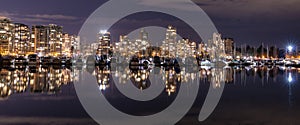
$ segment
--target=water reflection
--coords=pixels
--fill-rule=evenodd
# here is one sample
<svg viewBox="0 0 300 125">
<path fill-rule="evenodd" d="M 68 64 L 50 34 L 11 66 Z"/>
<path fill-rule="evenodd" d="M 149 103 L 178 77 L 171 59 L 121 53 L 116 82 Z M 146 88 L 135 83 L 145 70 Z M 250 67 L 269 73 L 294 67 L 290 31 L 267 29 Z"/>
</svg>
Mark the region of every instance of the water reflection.
<svg viewBox="0 0 300 125">
<path fill-rule="evenodd" d="M 178 84 L 182 84 L 187 83 L 194 80 L 205 83 L 211 83 L 214 88 L 219 88 L 222 83 L 229 84 L 237 84 L 236 79 L 239 79 L 239 84 L 246 86 L 247 80 L 257 80 L 257 79 L 261 80 L 262 86 L 270 81 L 276 82 L 277 75 L 289 72 L 296 71 L 300 72 L 300 69 L 293 68 L 279 67 L 229 67 L 219 68 L 201 67 L 198 71 L 194 72 L 187 72 L 191 70 L 186 70 L 186 66 L 179 69 L 175 67 L 148 68 L 141 67 L 137 67 L 133 69 L 128 67 L 124 67 L 120 66 L 121 67 L 115 67 L 113 71 L 108 67 L 103 67 L 101 68 L 97 67 L 94 75 L 96 75 L 101 90 L 105 90 L 108 86 L 109 88 L 110 80 L 109 75 L 114 75 L 117 79 L 114 80 L 118 83 L 125 84 L 129 80 L 139 89 L 143 90 L 148 88 L 151 84 L 151 81 L 149 81 L 149 76 L 152 74 L 159 74 L 162 78 L 163 82 L 165 85 L 165 92 L 169 95 L 176 92 Z M 291 79 L 289 75 L 288 79 Z"/>
<path fill-rule="evenodd" d="M 2 98 L 6 98 L 9 96 L 13 94 L 29 92 L 27 93 L 40 93 L 53 94 L 61 91 L 61 85 L 65 85 L 73 82 L 73 74 L 70 69 L 62 68 L 57 68 L 49 67 L 45 68 L 39 67 L 26 67 L 28 68 L 20 69 L 1 69 L 0 76 L 0 94 Z"/>
<path fill-rule="evenodd" d="M 278 75 L 285 75 L 289 89 L 289 96 L 292 96 L 292 89 L 294 82 L 294 78 L 300 72 L 300 68 L 274 67 L 228 67 L 220 68 L 202 67 L 198 69 L 190 70 L 189 67 L 180 67 L 182 68 L 174 67 L 140 67 L 130 68 L 127 66 L 117 66 L 111 67 L 107 66 L 97 67 L 93 68 L 83 68 L 83 70 L 87 71 L 96 77 L 99 90 L 104 91 L 110 87 L 112 82 L 111 75 L 115 76 L 117 83 L 125 84 L 130 81 L 135 85 L 137 89 L 144 90 L 151 86 L 151 82 L 149 79 L 150 75 L 156 75 L 162 78 L 162 82 L 165 86 L 165 91 L 169 96 L 177 92 L 178 86 L 181 84 L 192 83 L 189 81 L 197 81 L 200 83 L 208 83 L 212 84 L 213 88 L 219 88 L 223 84 L 239 84 L 246 86 L 247 80 L 251 80 L 255 83 L 256 80 L 261 80 L 262 86 L 266 85 L 271 80 L 275 83 Z M 40 93 L 53 94 L 61 91 L 62 86 L 79 80 L 79 76 L 81 68 L 72 70 L 64 67 L 27 67 L 20 69 L 10 69 L 12 68 L 1 69 L 0 76 L 0 95 L 3 99 L 13 94 L 22 93 Z M 235 80 L 239 79 L 239 83 Z"/>
</svg>

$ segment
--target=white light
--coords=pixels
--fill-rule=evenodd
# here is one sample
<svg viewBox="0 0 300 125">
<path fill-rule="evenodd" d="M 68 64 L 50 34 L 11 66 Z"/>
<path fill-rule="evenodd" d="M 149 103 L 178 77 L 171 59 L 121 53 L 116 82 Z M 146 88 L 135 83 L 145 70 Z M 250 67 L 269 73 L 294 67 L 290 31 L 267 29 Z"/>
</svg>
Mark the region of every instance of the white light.
<svg viewBox="0 0 300 125">
<path fill-rule="evenodd" d="M 107 33 L 107 30 L 100 30 L 100 33 L 103 34 Z"/>
<path fill-rule="evenodd" d="M 289 46 L 287 47 L 288 51 L 292 51 L 293 49 L 293 47 L 291 46 Z"/>
<path fill-rule="evenodd" d="M 290 84 L 293 80 L 291 73 L 289 73 L 288 80 L 288 81 Z"/>
</svg>

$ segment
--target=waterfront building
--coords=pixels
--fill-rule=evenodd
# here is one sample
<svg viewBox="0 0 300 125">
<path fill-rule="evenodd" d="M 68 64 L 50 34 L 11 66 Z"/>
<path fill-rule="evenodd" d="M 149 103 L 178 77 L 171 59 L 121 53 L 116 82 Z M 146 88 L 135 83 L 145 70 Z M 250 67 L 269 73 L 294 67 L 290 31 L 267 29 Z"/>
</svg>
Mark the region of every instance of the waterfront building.
<svg viewBox="0 0 300 125">
<path fill-rule="evenodd" d="M 12 31 L 13 33 L 12 37 L 10 53 L 13 53 L 19 55 L 26 55 L 26 54 L 30 49 L 30 30 L 29 26 L 28 26 L 24 24 L 19 23 L 15 23 Z"/>
<path fill-rule="evenodd" d="M 36 26 L 32 26 L 32 32 L 31 39 L 31 43 L 29 52 L 34 53 L 36 53 L 40 55 L 47 55 L 49 52 L 49 44 L 48 31 L 48 27 L 46 26 L 38 25 L 34 25 Z"/>
<path fill-rule="evenodd" d="M 270 56 L 268 57 L 272 58 L 276 58 L 274 59 L 278 58 L 279 52 L 278 54 L 279 50 L 276 46 L 272 46 L 269 48 L 269 52 L 268 52 Z"/>
<path fill-rule="evenodd" d="M 168 26 L 166 33 L 166 38 L 163 42 L 162 47 L 162 55 L 168 57 L 175 57 L 176 53 L 176 44 L 177 36 L 177 32 L 176 28 L 172 27 L 173 26 Z"/>
<path fill-rule="evenodd" d="M 142 28 L 139 34 L 139 39 L 142 41 L 149 41 L 148 36 L 148 32 L 146 32 L 144 28 Z"/>
<path fill-rule="evenodd" d="M 224 41 L 225 47 L 225 51 L 226 57 L 232 59 L 234 56 L 234 42 L 233 38 L 225 38 Z"/>
<path fill-rule="evenodd" d="M 12 40 L 12 36 L 13 32 L 12 34 L 13 24 L 12 25 L 11 20 L 7 18 L 2 18 L 4 19 L 0 19 L 0 54 L 6 55 L 10 54 L 10 48 L 11 44 L 10 41 Z"/>
<path fill-rule="evenodd" d="M 41 56 L 49 55 L 54 56 L 58 56 L 62 54 L 62 43 L 63 41 L 62 26 L 60 26 L 53 24 L 49 24 L 48 26 L 38 25 L 32 26 L 31 46 L 30 52 L 39 54 Z"/>
<path fill-rule="evenodd" d="M 72 35 L 70 37 L 71 46 L 72 48 L 71 49 L 72 53 L 77 55 L 80 54 L 81 46 L 80 36 Z"/>
<path fill-rule="evenodd" d="M 148 31 L 147 33 L 143 27 L 140 32 L 140 38 L 136 40 L 138 47 L 136 47 L 140 50 L 140 54 L 138 54 L 142 57 L 147 56 L 149 56 L 147 52 L 146 51 L 149 46 L 150 46 L 148 38 Z"/>
<path fill-rule="evenodd" d="M 100 55 L 109 55 L 109 54 L 111 47 L 111 36 L 110 32 L 102 31 L 98 33 L 98 41 L 99 39 L 98 51 Z"/>
<path fill-rule="evenodd" d="M 129 52 L 133 52 L 128 50 L 131 50 L 130 46 L 131 46 L 129 38 L 126 36 L 120 36 L 120 42 L 116 43 L 116 47 L 115 45 L 116 49 L 115 47 L 114 52 L 120 53 L 122 56 L 132 55 L 133 54 Z"/>
<path fill-rule="evenodd" d="M 75 35 L 70 35 L 66 33 L 63 34 L 62 43 L 62 54 L 70 57 L 71 56 L 75 56 L 72 54 L 79 54 L 80 50 L 80 37 Z"/>
<path fill-rule="evenodd" d="M 48 35 L 49 39 L 49 47 L 50 55 L 55 56 L 61 55 L 62 53 L 62 32 L 63 28 L 64 27 L 53 24 L 49 24 L 48 29 L 49 27 L 49 37 Z"/>
<path fill-rule="evenodd" d="M 144 40 L 138 39 L 136 41 L 135 39 L 135 44 L 134 44 L 136 49 L 138 49 L 136 51 L 138 52 L 138 56 L 140 57 L 144 57 L 147 56 L 145 57 L 149 56 L 147 52 L 146 51 L 149 46 L 150 46 L 149 42 Z"/>
<path fill-rule="evenodd" d="M 120 36 L 120 42 L 116 43 L 115 44 L 114 48 L 114 52 L 126 57 L 130 57 L 134 55 L 136 55 L 140 57 L 150 56 L 148 51 L 147 50 L 150 46 L 150 44 L 148 38 L 148 34 L 145 29 L 142 28 L 139 34 L 139 38 L 135 39 L 136 40 L 131 40 L 126 36 Z"/>
<path fill-rule="evenodd" d="M 65 55 L 70 56 L 71 54 L 71 49 L 72 47 L 70 38 L 69 34 L 65 33 L 64 32 L 62 39 L 62 54 Z"/>
<path fill-rule="evenodd" d="M 208 45 L 202 42 L 198 45 L 198 54 L 199 58 L 204 59 L 208 59 L 209 56 Z"/>
<path fill-rule="evenodd" d="M 99 45 L 99 42 L 93 42 L 95 43 L 87 44 L 82 45 L 80 52 L 81 54 L 85 56 L 88 55 L 95 55 L 97 53 Z"/>
<path fill-rule="evenodd" d="M 179 40 L 176 45 L 176 50 L 177 48 L 176 53 L 176 57 L 179 58 L 184 58 L 188 55 L 184 52 L 186 51 L 186 47 L 188 40 L 189 39 L 181 39 L 183 40 Z"/>
<path fill-rule="evenodd" d="M 183 40 L 179 40 L 176 45 L 176 57 L 181 58 L 183 59 L 188 57 L 191 56 L 195 56 L 196 52 L 196 47 L 197 47 L 195 42 L 192 42 L 188 39 L 181 39 Z"/>
<path fill-rule="evenodd" d="M 210 40 L 208 40 L 208 47 L 210 48 L 209 53 L 211 54 L 209 54 L 212 61 L 220 61 L 226 57 L 225 50 L 225 46 L 224 41 L 221 37 L 221 34 L 217 33 L 213 33 L 213 38 Z"/>
</svg>

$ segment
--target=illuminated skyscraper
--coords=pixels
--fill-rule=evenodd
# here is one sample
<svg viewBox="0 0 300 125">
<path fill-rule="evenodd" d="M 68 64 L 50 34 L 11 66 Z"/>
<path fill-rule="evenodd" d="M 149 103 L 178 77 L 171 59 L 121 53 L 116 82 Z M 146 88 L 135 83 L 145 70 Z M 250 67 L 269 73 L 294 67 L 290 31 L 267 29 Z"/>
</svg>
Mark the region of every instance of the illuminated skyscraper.
<svg viewBox="0 0 300 125">
<path fill-rule="evenodd" d="M 146 51 L 149 46 L 150 46 L 148 38 L 148 34 L 143 27 L 140 32 L 140 38 L 135 40 L 135 44 L 133 45 L 136 45 L 132 48 L 135 48 L 135 51 L 138 52 L 138 56 L 142 57 L 149 56 L 147 52 Z"/>
<path fill-rule="evenodd" d="M 134 54 L 134 52 L 133 54 L 131 47 L 133 45 L 129 43 L 131 43 L 128 37 L 126 36 L 120 36 L 120 42 L 116 43 L 116 44 L 115 48 L 116 47 L 114 52 L 120 53 L 123 57 L 124 56 L 129 57 Z"/>
<path fill-rule="evenodd" d="M 11 43 L 10 42 L 12 39 L 12 33 L 13 25 L 9 19 L 7 18 L 3 18 L 5 19 L 0 19 L 0 53 L 3 54 L 9 54 L 10 50 Z"/>
<path fill-rule="evenodd" d="M 43 26 L 37 25 L 39 26 L 33 26 L 32 29 L 31 52 L 37 53 L 41 55 L 48 55 L 57 56 L 61 54 L 62 54 L 62 39 L 63 41 L 62 27 L 54 24 L 50 24 L 47 26 Z"/>
<path fill-rule="evenodd" d="M 108 55 L 111 48 L 110 46 L 111 42 L 110 32 L 102 31 L 104 32 L 100 32 L 98 35 L 99 41 L 98 51 L 100 55 Z"/>
<path fill-rule="evenodd" d="M 213 35 L 213 39 L 208 41 L 209 53 L 210 57 L 213 62 L 217 61 L 221 61 L 224 57 L 225 59 L 226 54 L 225 56 L 225 46 L 224 41 L 221 37 L 221 34 L 217 33 L 214 33 Z"/>
<path fill-rule="evenodd" d="M 70 37 L 71 44 L 73 51 L 72 49 L 73 53 L 73 54 L 77 54 L 80 53 L 81 47 L 80 36 L 72 35 Z"/>
<path fill-rule="evenodd" d="M 13 53 L 25 55 L 30 49 L 30 29 L 27 25 L 18 23 L 15 23 L 14 26 L 13 30 L 13 34 L 11 48 L 11 53 Z"/>
<path fill-rule="evenodd" d="M 71 44 L 70 35 L 66 33 L 64 33 L 62 39 L 62 54 L 65 55 L 71 56 L 70 53 L 71 55 L 71 51 L 72 45 Z"/>
<path fill-rule="evenodd" d="M 234 40 L 231 38 L 226 38 L 224 39 L 225 47 L 225 53 L 227 57 L 231 57 L 232 58 L 234 54 Z"/>
<path fill-rule="evenodd" d="M 148 38 L 148 34 L 143 27 L 140 32 L 140 38 L 137 40 L 135 40 L 139 43 L 137 44 L 140 45 L 139 49 L 144 51 L 144 50 L 148 49 L 146 48 L 150 46 Z"/>
<path fill-rule="evenodd" d="M 30 52 L 35 53 L 37 53 L 41 55 L 45 55 L 49 53 L 49 39 L 48 35 L 49 31 L 47 26 L 46 26 L 36 25 L 38 26 L 33 26 L 32 29 L 31 43 L 30 48 Z"/>
<path fill-rule="evenodd" d="M 48 29 L 49 27 L 49 41 L 50 49 L 49 47 L 50 53 L 51 55 L 55 55 L 56 56 L 62 54 L 62 28 L 63 30 L 62 26 L 60 26 L 53 24 L 49 24 Z"/>
<path fill-rule="evenodd" d="M 170 26 L 168 26 L 168 28 L 166 32 L 166 37 L 165 41 L 163 41 L 162 49 L 163 51 L 163 55 L 169 57 L 175 57 L 176 51 L 176 44 L 175 46 L 177 37 L 177 31 L 174 27 Z"/>
<path fill-rule="evenodd" d="M 147 52 L 147 48 L 150 46 L 148 38 L 148 34 L 143 27 L 139 34 L 139 38 L 135 39 L 136 40 L 131 40 L 126 36 L 120 36 L 120 42 L 116 43 L 116 46 L 114 47 L 114 51 L 121 54 L 122 56 L 126 57 L 130 57 L 134 55 L 137 55 L 141 57 L 145 56 L 149 56 Z"/>
<path fill-rule="evenodd" d="M 148 33 L 144 30 L 146 29 L 142 28 L 139 35 L 140 35 L 139 39 L 143 41 L 148 41 Z"/>
<path fill-rule="evenodd" d="M 80 48 L 80 37 L 75 35 L 70 35 L 66 33 L 64 33 L 62 39 L 62 54 L 68 56 L 72 56 L 72 54 L 77 54 L 75 53 L 79 52 Z"/>
</svg>

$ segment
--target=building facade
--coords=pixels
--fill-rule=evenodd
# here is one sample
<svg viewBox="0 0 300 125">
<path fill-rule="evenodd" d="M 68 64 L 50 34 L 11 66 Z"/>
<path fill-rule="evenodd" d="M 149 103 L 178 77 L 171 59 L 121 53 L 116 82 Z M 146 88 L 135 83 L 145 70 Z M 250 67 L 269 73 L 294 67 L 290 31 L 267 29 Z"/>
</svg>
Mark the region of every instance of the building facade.
<svg viewBox="0 0 300 125">
<path fill-rule="evenodd" d="M 32 28 L 31 43 L 31 47 L 30 52 L 40 54 L 38 55 L 45 56 L 43 55 L 57 56 L 62 55 L 63 34 L 62 32 L 63 28 L 60 26 L 54 24 L 50 24 L 46 26 L 41 25 L 33 26 Z"/>
<path fill-rule="evenodd" d="M 62 54 L 62 37 L 63 33 L 62 29 L 63 30 L 62 26 L 60 26 L 53 24 L 49 24 L 48 29 L 49 29 L 48 33 L 49 31 L 49 43 L 50 49 L 49 47 L 50 55 L 55 56 L 57 56 Z"/>
<path fill-rule="evenodd" d="M 25 25 L 26 24 L 15 23 L 14 26 L 13 31 L 13 35 L 11 45 L 11 53 L 14 53 L 18 55 L 26 55 L 27 53 L 30 49 L 30 30 L 29 26 Z"/>
<path fill-rule="evenodd" d="M 9 47 L 11 47 L 11 43 L 10 42 L 12 39 L 13 32 L 12 34 L 13 25 L 10 20 L 11 19 L 5 18 L 4 19 L 0 19 L 0 54 L 6 55 L 10 53 L 11 48 Z"/>
<path fill-rule="evenodd" d="M 224 39 L 225 47 L 225 53 L 228 58 L 233 58 L 234 56 L 234 42 L 233 38 L 226 38 Z"/>
<path fill-rule="evenodd" d="M 221 37 L 221 34 L 217 33 L 213 33 L 213 37 L 212 40 L 209 40 L 208 43 L 210 60 L 213 62 L 220 61 L 226 57 L 225 50 L 225 45 L 224 41 Z"/>
<path fill-rule="evenodd" d="M 110 32 L 100 32 L 98 35 L 99 43 L 98 48 L 98 52 L 96 52 L 100 55 L 109 55 L 109 54 L 111 47 L 111 38 L 110 34 L 111 36 Z"/>
<path fill-rule="evenodd" d="M 177 32 L 176 28 L 172 27 L 173 26 L 168 26 L 166 33 L 166 38 L 163 42 L 162 47 L 162 55 L 164 56 L 171 57 L 175 57 L 176 53 L 176 48 L 177 36 Z"/>
<path fill-rule="evenodd" d="M 50 45 L 49 44 L 49 40 L 48 33 L 49 35 L 49 30 L 47 26 L 37 25 L 36 26 L 32 26 L 31 44 L 30 47 L 30 53 L 36 53 L 40 55 L 46 55 L 50 52 L 49 49 Z"/>
</svg>

